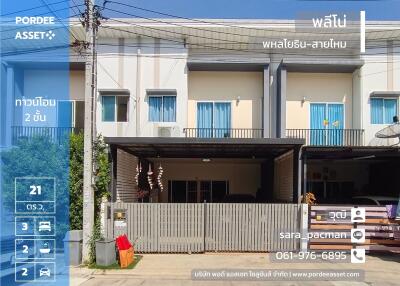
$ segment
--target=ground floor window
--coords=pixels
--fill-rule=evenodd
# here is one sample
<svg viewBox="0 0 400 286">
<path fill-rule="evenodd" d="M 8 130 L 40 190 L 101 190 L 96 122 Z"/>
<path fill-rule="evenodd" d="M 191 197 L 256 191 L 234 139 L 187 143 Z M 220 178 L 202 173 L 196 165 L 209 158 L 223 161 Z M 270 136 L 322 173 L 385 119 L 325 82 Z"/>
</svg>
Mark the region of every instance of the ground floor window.
<svg viewBox="0 0 400 286">
<path fill-rule="evenodd" d="M 207 180 L 195 181 L 173 180 L 169 180 L 168 183 L 168 202 L 173 203 L 200 203 L 205 201 L 214 203 L 221 202 L 225 195 L 229 194 L 229 181 L 219 181 Z"/>
</svg>

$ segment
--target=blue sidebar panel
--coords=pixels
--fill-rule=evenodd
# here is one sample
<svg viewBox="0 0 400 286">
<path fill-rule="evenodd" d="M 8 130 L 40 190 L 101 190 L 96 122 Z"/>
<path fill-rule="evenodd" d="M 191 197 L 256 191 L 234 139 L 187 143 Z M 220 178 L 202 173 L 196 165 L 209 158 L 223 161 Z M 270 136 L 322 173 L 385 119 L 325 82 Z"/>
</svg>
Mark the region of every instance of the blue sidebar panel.
<svg viewBox="0 0 400 286">
<path fill-rule="evenodd" d="M 67 123 L 71 121 L 70 95 L 69 91 L 70 79 L 69 47 L 71 35 L 68 26 L 68 20 L 70 16 L 69 1 L 39 0 L 1 0 L 1 6 L 1 118 L 1 225 L 1 285 L 54 285 L 65 286 L 69 285 L 69 249 L 64 247 L 64 239 L 69 227 L 69 138 L 74 126 Z"/>
</svg>

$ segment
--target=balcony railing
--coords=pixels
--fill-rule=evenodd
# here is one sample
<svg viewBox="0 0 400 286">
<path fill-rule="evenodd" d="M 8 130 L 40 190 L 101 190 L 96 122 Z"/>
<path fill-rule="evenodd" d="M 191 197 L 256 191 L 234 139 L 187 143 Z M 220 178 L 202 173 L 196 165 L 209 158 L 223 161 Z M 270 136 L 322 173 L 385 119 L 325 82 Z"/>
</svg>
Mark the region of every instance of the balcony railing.
<svg viewBox="0 0 400 286">
<path fill-rule="evenodd" d="M 263 129 L 239 128 L 184 128 L 185 137 L 196 138 L 263 138 Z"/>
<path fill-rule="evenodd" d="M 15 145 L 19 140 L 24 139 L 30 140 L 35 137 L 47 137 L 50 141 L 60 143 L 69 135 L 72 133 L 76 133 L 80 131 L 80 128 L 70 127 L 36 127 L 16 126 L 12 126 L 12 144 Z"/>
<path fill-rule="evenodd" d="M 364 130 L 360 129 L 286 129 L 286 137 L 289 138 L 306 139 L 306 145 L 319 146 L 364 146 Z"/>
</svg>

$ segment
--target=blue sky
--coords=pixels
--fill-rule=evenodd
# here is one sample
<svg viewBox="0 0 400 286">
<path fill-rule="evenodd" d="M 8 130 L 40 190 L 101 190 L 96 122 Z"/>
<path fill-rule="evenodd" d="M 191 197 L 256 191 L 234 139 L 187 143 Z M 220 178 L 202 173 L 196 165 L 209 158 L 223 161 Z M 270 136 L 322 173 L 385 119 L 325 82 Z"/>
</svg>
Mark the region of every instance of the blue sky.
<svg viewBox="0 0 400 286">
<path fill-rule="evenodd" d="M 191 18 L 237 18 L 266 19 L 295 19 L 299 13 L 310 12 L 326 12 L 343 11 L 347 12 L 365 10 L 367 16 L 367 20 L 400 20 L 400 0 L 367 0 L 362 1 L 342 0 L 319 1 L 317 0 L 114 0 L 120 2 L 140 7 L 179 16 Z M 43 0 L 1 0 L 1 14 L 4 14 L 27 8 L 43 5 Z M 126 7 L 109 2 L 106 6 L 112 9 L 146 17 L 162 17 L 164 16 L 137 10 L 131 7 Z M 23 13 L 26 15 L 37 15 L 45 12 L 48 8 L 45 7 Z M 130 17 L 112 11 L 108 11 L 104 14 L 111 17 Z M 60 3 L 51 7 L 55 9 L 63 7 L 66 3 Z M 69 0 L 70 4 L 79 3 L 83 3 L 83 0 Z M 45 0 L 47 4 L 58 2 L 61 0 Z M 103 0 L 96 0 L 96 4 L 102 5 Z M 59 11 L 59 16 L 62 17 L 63 12 Z"/>
<path fill-rule="evenodd" d="M 121 2 L 140 7 L 180 16 L 191 18 L 249 18 L 260 19 L 264 18 L 271 19 L 295 19 L 299 13 L 314 11 L 355 11 L 366 10 L 367 20 L 400 20 L 400 0 L 353 1 L 347 0 L 334 1 L 298 0 L 134 0 L 114 0 Z M 108 7 L 117 10 L 153 17 L 157 17 L 157 14 L 146 14 L 133 8 L 121 6 L 116 4 L 110 3 Z M 117 16 L 117 13 L 108 11 L 106 15 Z M 123 15 L 119 14 L 119 17 L 128 17 Z"/>
</svg>

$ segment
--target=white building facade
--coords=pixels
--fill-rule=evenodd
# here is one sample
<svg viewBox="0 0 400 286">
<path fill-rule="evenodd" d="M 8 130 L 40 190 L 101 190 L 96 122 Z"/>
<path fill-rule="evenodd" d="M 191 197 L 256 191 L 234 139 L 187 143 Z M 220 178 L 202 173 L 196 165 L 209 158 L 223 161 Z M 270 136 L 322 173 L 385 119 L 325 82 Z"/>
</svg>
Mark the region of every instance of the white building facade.
<svg viewBox="0 0 400 286">
<path fill-rule="evenodd" d="M 360 193 L 376 194 L 378 183 L 384 176 L 370 179 L 375 169 L 393 169 L 392 154 L 398 152 L 393 140 L 379 140 L 375 138 L 376 132 L 394 123 L 399 115 L 400 75 L 399 22 L 366 22 L 366 51 L 362 54 L 358 45 L 349 45 L 349 49 L 299 48 L 282 47 L 275 43 L 267 49 L 264 42 L 289 41 L 328 41 L 336 35 L 297 31 L 295 21 L 259 20 L 184 20 L 159 19 L 149 20 L 127 19 L 111 20 L 103 22 L 98 31 L 96 70 L 95 126 L 97 133 L 103 135 L 123 164 L 115 164 L 113 189 L 113 200 L 138 201 L 140 188 L 134 183 L 135 168 L 141 164 L 157 169 L 161 164 L 165 169 L 163 185 L 167 192 L 150 195 L 152 201 L 173 202 L 181 200 L 186 202 L 219 201 L 226 195 L 252 195 L 260 201 L 299 201 L 302 192 L 315 191 L 323 202 L 328 202 L 339 194 L 349 192 L 348 198 Z M 82 56 L 71 64 L 70 80 L 71 102 L 71 127 L 81 127 L 84 96 L 84 69 Z M 80 24 L 72 22 L 71 26 L 76 36 L 84 39 L 84 31 Z M 358 43 L 360 35 L 356 32 L 343 35 L 340 39 Z M 7 93 L 11 98 L 16 96 L 13 87 L 8 87 Z M 385 195 L 394 195 L 395 188 L 391 187 Z M 219 188 L 213 200 L 212 187 Z M 182 142 L 172 150 L 173 141 Z M 185 196 L 179 197 L 174 185 Z M 28 85 L 35 77 L 23 81 Z M 12 65 L 6 68 L 12 74 Z"/>
</svg>

